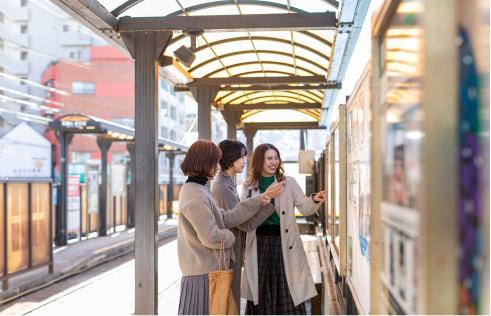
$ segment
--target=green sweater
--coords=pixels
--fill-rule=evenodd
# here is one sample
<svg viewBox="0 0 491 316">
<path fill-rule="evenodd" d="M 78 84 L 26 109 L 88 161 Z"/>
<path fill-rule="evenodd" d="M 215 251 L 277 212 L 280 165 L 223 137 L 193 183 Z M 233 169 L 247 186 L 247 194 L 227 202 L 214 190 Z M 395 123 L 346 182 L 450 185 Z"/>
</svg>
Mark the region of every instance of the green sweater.
<svg viewBox="0 0 491 316">
<path fill-rule="evenodd" d="M 260 182 L 259 187 L 260 193 L 264 193 L 269 186 L 275 181 L 275 177 L 273 176 L 269 177 L 265 177 L 261 176 L 260 178 Z M 266 220 L 261 226 L 266 225 L 280 225 L 280 219 L 277 213 L 273 211 L 273 214 L 268 218 Z M 272 199 L 271 202 L 274 206 L 274 199 Z"/>
</svg>

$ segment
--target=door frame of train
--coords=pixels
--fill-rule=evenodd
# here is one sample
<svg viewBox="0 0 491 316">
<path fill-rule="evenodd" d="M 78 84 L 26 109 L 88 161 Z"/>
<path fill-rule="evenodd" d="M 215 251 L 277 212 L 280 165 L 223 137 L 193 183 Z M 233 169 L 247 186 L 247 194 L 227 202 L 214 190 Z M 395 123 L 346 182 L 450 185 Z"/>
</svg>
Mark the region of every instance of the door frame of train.
<svg viewBox="0 0 491 316">
<path fill-rule="evenodd" d="M 457 119 L 458 115 L 457 96 L 458 83 L 457 78 L 457 46 L 455 42 L 458 27 L 456 7 L 456 0 L 446 1 L 437 1 L 423 0 L 424 58 L 424 68 L 422 89 L 421 108 L 424 114 L 422 122 L 422 131 L 425 136 L 421 150 L 421 184 L 418 197 L 421 202 L 419 208 L 420 216 L 418 246 L 420 250 L 418 264 L 420 268 L 418 272 L 418 314 L 456 314 L 458 297 L 457 276 L 457 185 L 447 185 L 452 183 L 457 184 Z M 371 98 L 372 119 L 371 124 L 372 135 L 371 140 L 371 184 L 372 188 L 371 201 L 371 214 L 370 245 L 372 253 L 371 272 L 371 296 L 371 314 L 383 313 L 381 274 L 383 266 L 381 260 L 383 255 L 381 229 L 382 169 L 381 135 L 380 80 L 381 73 L 379 64 L 382 55 L 381 46 L 385 32 L 401 0 L 387 0 L 372 21 Z"/>
</svg>

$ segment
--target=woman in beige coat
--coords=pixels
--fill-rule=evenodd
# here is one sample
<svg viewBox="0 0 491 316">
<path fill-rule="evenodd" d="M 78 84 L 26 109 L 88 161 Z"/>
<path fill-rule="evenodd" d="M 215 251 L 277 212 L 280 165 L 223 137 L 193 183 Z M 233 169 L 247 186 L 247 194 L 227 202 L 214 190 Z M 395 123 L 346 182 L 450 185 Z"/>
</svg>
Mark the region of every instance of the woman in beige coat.
<svg viewBox="0 0 491 316">
<path fill-rule="evenodd" d="M 270 144 L 262 144 L 255 149 L 252 160 L 248 179 L 243 188 L 241 199 L 245 199 L 258 196 L 267 189 L 269 185 L 276 181 L 284 181 L 284 190 L 282 194 L 273 200 L 276 211 L 261 225 L 255 231 L 247 232 L 244 271 L 242 279 L 242 296 L 247 298 L 246 314 L 306 314 L 304 302 L 317 294 L 301 239 L 294 212 L 296 207 L 303 215 L 311 215 L 315 213 L 325 199 L 325 192 L 321 191 L 307 198 L 294 178 L 283 175 L 282 163 L 278 149 Z"/>
</svg>

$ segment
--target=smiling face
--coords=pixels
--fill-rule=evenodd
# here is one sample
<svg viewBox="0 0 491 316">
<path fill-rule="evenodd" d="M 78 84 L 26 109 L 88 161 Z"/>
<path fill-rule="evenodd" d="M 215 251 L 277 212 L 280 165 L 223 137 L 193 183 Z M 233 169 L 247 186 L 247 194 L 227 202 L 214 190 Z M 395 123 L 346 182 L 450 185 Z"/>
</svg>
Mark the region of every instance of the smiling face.
<svg viewBox="0 0 491 316">
<path fill-rule="evenodd" d="M 273 149 L 269 149 L 265 152 L 261 175 L 269 177 L 275 174 L 278 167 L 280 163 L 280 160 L 277 152 Z"/>
</svg>

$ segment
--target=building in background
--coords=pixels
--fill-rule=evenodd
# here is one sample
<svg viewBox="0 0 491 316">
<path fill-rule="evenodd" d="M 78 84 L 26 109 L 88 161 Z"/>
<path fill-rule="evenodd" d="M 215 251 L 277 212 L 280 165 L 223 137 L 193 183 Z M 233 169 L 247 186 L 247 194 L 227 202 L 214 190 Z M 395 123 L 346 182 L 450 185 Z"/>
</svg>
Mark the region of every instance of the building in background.
<svg viewBox="0 0 491 316">
<path fill-rule="evenodd" d="M 86 61 L 69 61 L 61 60 L 48 66 L 42 77 L 42 83 L 59 90 L 67 92 L 66 94 L 52 93 L 47 100 L 60 105 L 56 116 L 65 114 L 76 113 L 89 115 L 134 128 L 134 62 L 111 46 L 91 46 L 90 51 L 90 58 Z M 184 94 L 176 94 L 171 84 L 162 77 L 159 81 L 159 113 L 160 137 L 177 142 L 182 142 L 185 136 L 186 130 Z M 98 163 L 100 154 L 95 135 L 87 134 L 83 135 L 75 135 L 70 146 L 70 158 L 72 163 Z M 115 163 L 124 163 L 129 159 L 125 143 L 113 143 L 109 151 L 108 161 Z M 168 180 L 168 162 L 164 154 L 160 154 L 159 181 L 165 184 Z M 175 164 L 178 165 L 182 158 L 178 157 Z M 176 168 L 175 174 L 179 175 L 180 170 Z M 55 142 L 54 135 L 48 137 Z"/>
<path fill-rule="evenodd" d="M 68 113 L 79 113 L 91 115 L 133 127 L 134 107 L 134 81 L 133 62 L 85 27 L 47 0 L 1 0 L 0 5 L 0 134 L 25 120 L 42 133 L 48 122 L 42 116 L 53 117 Z M 162 77 L 159 84 L 160 136 L 179 142 L 186 138 L 185 94 L 175 94 L 171 84 Z M 99 151 L 93 136 L 76 136 L 70 147 L 72 153 L 70 157 L 73 162 L 99 161 Z M 127 156 L 124 144 L 112 144 L 109 161 L 124 161 Z M 160 180 L 166 182 L 168 175 L 168 162 L 164 155 L 160 156 Z M 176 158 L 176 166 L 179 166 L 181 158 Z M 55 142 L 53 134 L 50 139 Z"/>
<path fill-rule="evenodd" d="M 8 111 L 0 112 L 0 131 L 18 124 L 20 116 L 12 114 L 16 112 L 38 114 L 43 110 L 48 110 L 54 103 L 44 103 L 43 101 L 48 91 L 40 85 L 41 75 L 49 64 L 60 59 L 71 61 L 86 61 L 90 59 L 90 50 L 93 45 L 105 45 L 105 42 L 47 0 L 1 0 L 0 5 L 0 108 Z M 42 130 L 43 126 L 37 126 L 37 130 Z M 22 118 L 28 119 L 30 117 L 26 116 Z M 45 122 L 33 120 L 35 122 Z"/>
</svg>

